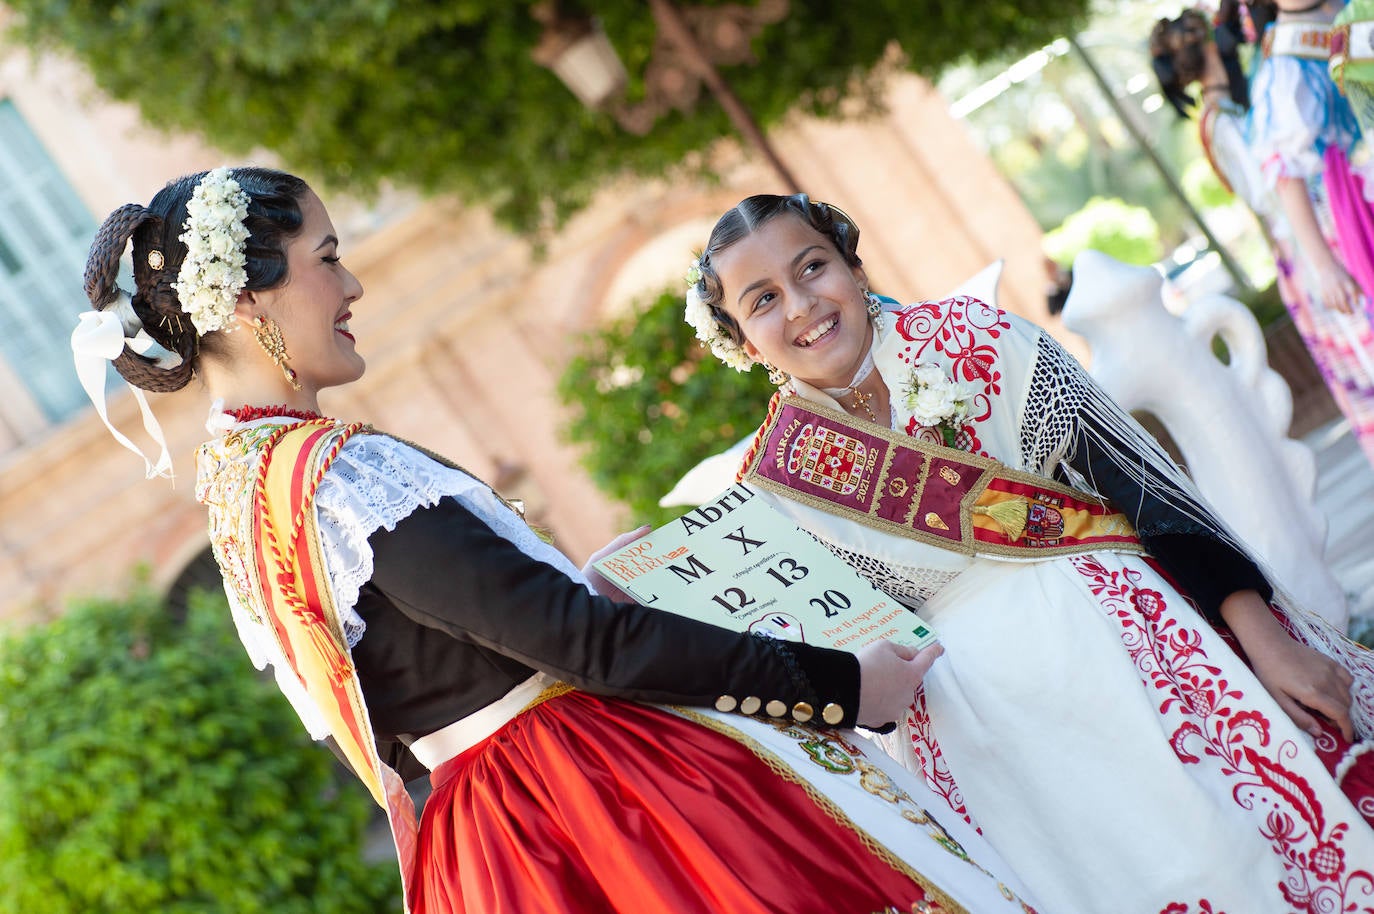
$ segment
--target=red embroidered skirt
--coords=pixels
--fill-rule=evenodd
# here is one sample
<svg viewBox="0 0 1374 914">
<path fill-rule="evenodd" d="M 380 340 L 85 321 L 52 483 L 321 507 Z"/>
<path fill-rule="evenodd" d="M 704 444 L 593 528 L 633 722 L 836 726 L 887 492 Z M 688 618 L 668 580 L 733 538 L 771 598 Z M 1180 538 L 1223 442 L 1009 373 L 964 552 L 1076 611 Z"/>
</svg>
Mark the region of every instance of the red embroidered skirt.
<svg viewBox="0 0 1374 914">
<path fill-rule="evenodd" d="M 727 737 L 653 707 L 573 692 L 550 699 L 522 714 L 489 739 L 440 766 L 432 775 L 434 790 L 423 811 L 419 837 L 416 914 L 534 914 L 538 912 L 653 914 L 659 912 L 827 914 L 944 910 L 925 904 L 922 887 L 871 852 L 858 833 L 832 819 L 800 786 L 777 775 L 750 750 Z"/>
</svg>

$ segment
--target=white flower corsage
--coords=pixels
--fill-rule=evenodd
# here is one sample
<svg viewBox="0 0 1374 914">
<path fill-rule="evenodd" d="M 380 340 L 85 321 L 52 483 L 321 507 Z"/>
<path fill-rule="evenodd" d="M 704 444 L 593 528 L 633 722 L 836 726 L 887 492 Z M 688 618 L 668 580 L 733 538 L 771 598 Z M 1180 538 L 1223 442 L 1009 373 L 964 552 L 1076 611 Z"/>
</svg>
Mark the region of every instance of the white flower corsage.
<svg viewBox="0 0 1374 914">
<path fill-rule="evenodd" d="M 686 276 L 688 287 L 686 295 L 685 321 L 695 329 L 696 337 L 712 351 L 713 355 L 729 367 L 741 372 L 749 371 L 755 363 L 729 335 L 725 328 L 717 321 L 701 296 L 699 289 L 701 275 L 700 260 L 693 260 Z"/>
<path fill-rule="evenodd" d="M 231 176 L 229 168 L 221 167 L 206 174 L 197 185 L 187 206 L 187 216 L 180 239 L 188 248 L 174 284 L 183 309 L 189 316 L 200 335 L 222 329 L 233 330 L 232 318 L 238 295 L 246 284 L 246 241 L 250 234 L 244 223 L 250 197 Z"/>
<path fill-rule="evenodd" d="M 972 405 L 975 393 L 972 389 L 945 376 L 938 366 L 931 364 L 919 364 L 914 367 L 902 392 L 906 408 L 918 426 L 934 430 L 946 446 L 955 448 L 958 434 Z"/>
</svg>

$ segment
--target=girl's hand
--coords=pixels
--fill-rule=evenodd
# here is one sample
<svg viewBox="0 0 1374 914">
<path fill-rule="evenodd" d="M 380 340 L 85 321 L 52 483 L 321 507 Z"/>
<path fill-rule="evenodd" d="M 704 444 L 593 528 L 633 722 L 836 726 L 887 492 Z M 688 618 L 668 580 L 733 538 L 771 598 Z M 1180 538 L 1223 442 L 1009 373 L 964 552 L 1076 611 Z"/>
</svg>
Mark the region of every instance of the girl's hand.
<svg viewBox="0 0 1374 914">
<path fill-rule="evenodd" d="M 582 572 L 595 593 L 621 603 L 637 603 L 634 598 L 607 579 L 593 564 L 598 560 L 620 549 L 647 534 L 652 528 L 648 525 L 644 525 L 634 530 L 621 534 L 599 550 L 593 553 L 583 567 Z"/>
<path fill-rule="evenodd" d="M 1298 726 L 1314 736 L 1319 736 L 1322 731 L 1310 711 L 1316 711 L 1334 723 L 1348 740 L 1354 740 L 1354 727 L 1350 716 L 1352 675 L 1342 667 L 1311 648 L 1294 640 L 1283 632 L 1284 642 L 1278 642 L 1261 651 L 1245 648 L 1252 661 L 1256 675 L 1282 708 Z"/>
<path fill-rule="evenodd" d="M 1318 299 L 1318 305 L 1343 313 L 1352 313 L 1362 305 L 1363 291 L 1332 253 L 1323 235 L 1304 180 L 1296 177 L 1279 177 L 1275 188 L 1281 209 L 1289 222 L 1305 269 L 1311 269 L 1316 284 L 1315 295 Z"/>
<path fill-rule="evenodd" d="M 883 640 L 869 645 L 857 652 L 861 670 L 860 697 L 857 718 L 859 725 L 870 728 L 878 728 L 903 718 L 914 700 L 916 691 L 934 662 L 945 650 L 937 643 L 920 650 Z"/>
<path fill-rule="evenodd" d="M 1314 269 L 1320 305 L 1344 314 L 1354 314 L 1362 303 L 1363 291 L 1346 269 L 1333 258 L 1328 257 L 1327 261 Z"/>
<path fill-rule="evenodd" d="M 1322 715 L 1336 725 L 1348 740 L 1355 739 L 1354 727 L 1350 716 L 1352 675 L 1340 665 L 1313 649 L 1293 639 L 1272 614 L 1267 604 L 1252 590 L 1230 595 L 1222 604 L 1221 613 L 1246 652 L 1256 676 L 1279 705 L 1299 727 L 1315 737 L 1322 732 L 1312 712 Z"/>
</svg>

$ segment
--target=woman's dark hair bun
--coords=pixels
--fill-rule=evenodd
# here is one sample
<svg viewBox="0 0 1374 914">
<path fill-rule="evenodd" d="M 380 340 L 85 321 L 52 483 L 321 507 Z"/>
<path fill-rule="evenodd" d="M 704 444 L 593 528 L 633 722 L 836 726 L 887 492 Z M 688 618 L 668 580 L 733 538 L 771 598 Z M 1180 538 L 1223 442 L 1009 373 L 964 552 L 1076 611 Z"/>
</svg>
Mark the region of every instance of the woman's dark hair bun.
<svg viewBox="0 0 1374 914">
<path fill-rule="evenodd" d="M 100 226 L 92 243 L 83 278 L 85 292 L 93 307 L 102 311 L 118 300 L 120 291 L 117 284 L 120 261 L 127 246 L 132 245 L 134 289 L 130 297 L 132 309 L 143 329 L 157 344 L 180 359 L 152 359 L 127 349 L 113 361 L 116 369 L 127 381 L 147 391 L 166 392 L 182 389 L 197 372 L 201 355 L 217 350 L 218 333 L 199 334 L 189 316 L 183 310 L 174 285 L 187 248 L 180 238 L 192 195 L 205 172 L 179 177 L 162 188 L 146 207 L 129 203 L 113 211 Z M 230 174 L 249 198 L 248 215 L 243 223 L 250 233 L 245 245 L 246 290 L 255 291 L 279 287 L 287 278 L 286 244 L 299 232 L 303 220 L 300 204 L 310 189 L 302 179 L 273 169 L 246 167 L 233 169 Z"/>
</svg>

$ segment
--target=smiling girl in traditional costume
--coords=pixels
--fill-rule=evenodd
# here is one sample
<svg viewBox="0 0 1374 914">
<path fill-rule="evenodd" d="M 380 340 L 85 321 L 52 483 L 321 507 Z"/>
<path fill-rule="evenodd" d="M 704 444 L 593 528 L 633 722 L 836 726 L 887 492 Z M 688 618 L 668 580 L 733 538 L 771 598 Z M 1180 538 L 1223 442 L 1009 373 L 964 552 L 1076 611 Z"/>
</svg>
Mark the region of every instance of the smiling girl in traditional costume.
<svg viewBox="0 0 1374 914">
<path fill-rule="evenodd" d="M 903 307 L 873 295 L 857 252 L 858 228 L 839 209 L 806 198 L 762 195 L 746 199 L 719 220 L 689 278 L 687 318 L 713 352 L 739 369 L 762 362 L 782 385 L 741 469 L 741 479 L 885 591 L 920 611 L 939 633 L 947 651 L 890 746 L 987 838 L 1055 911 L 1132 912 L 1374 910 L 1374 835 L 1360 813 L 1374 814 L 1374 797 L 1351 771 L 1364 756 L 1350 740 L 1374 731 L 1374 666 L 1364 651 L 1295 609 L 1286 612 L 1296 640 L 1270 610 L 1271 587 L 1161 450 L 1044 331 L 967 296 Z M 839 440 L 863 456 L 838 469 L 809 458 Z M 1248 667 L 1212 625 L 1225 629 L 1249 656 Z M 1358 669 L 1353 709 L 1349 665 Z"/>
</svg>

